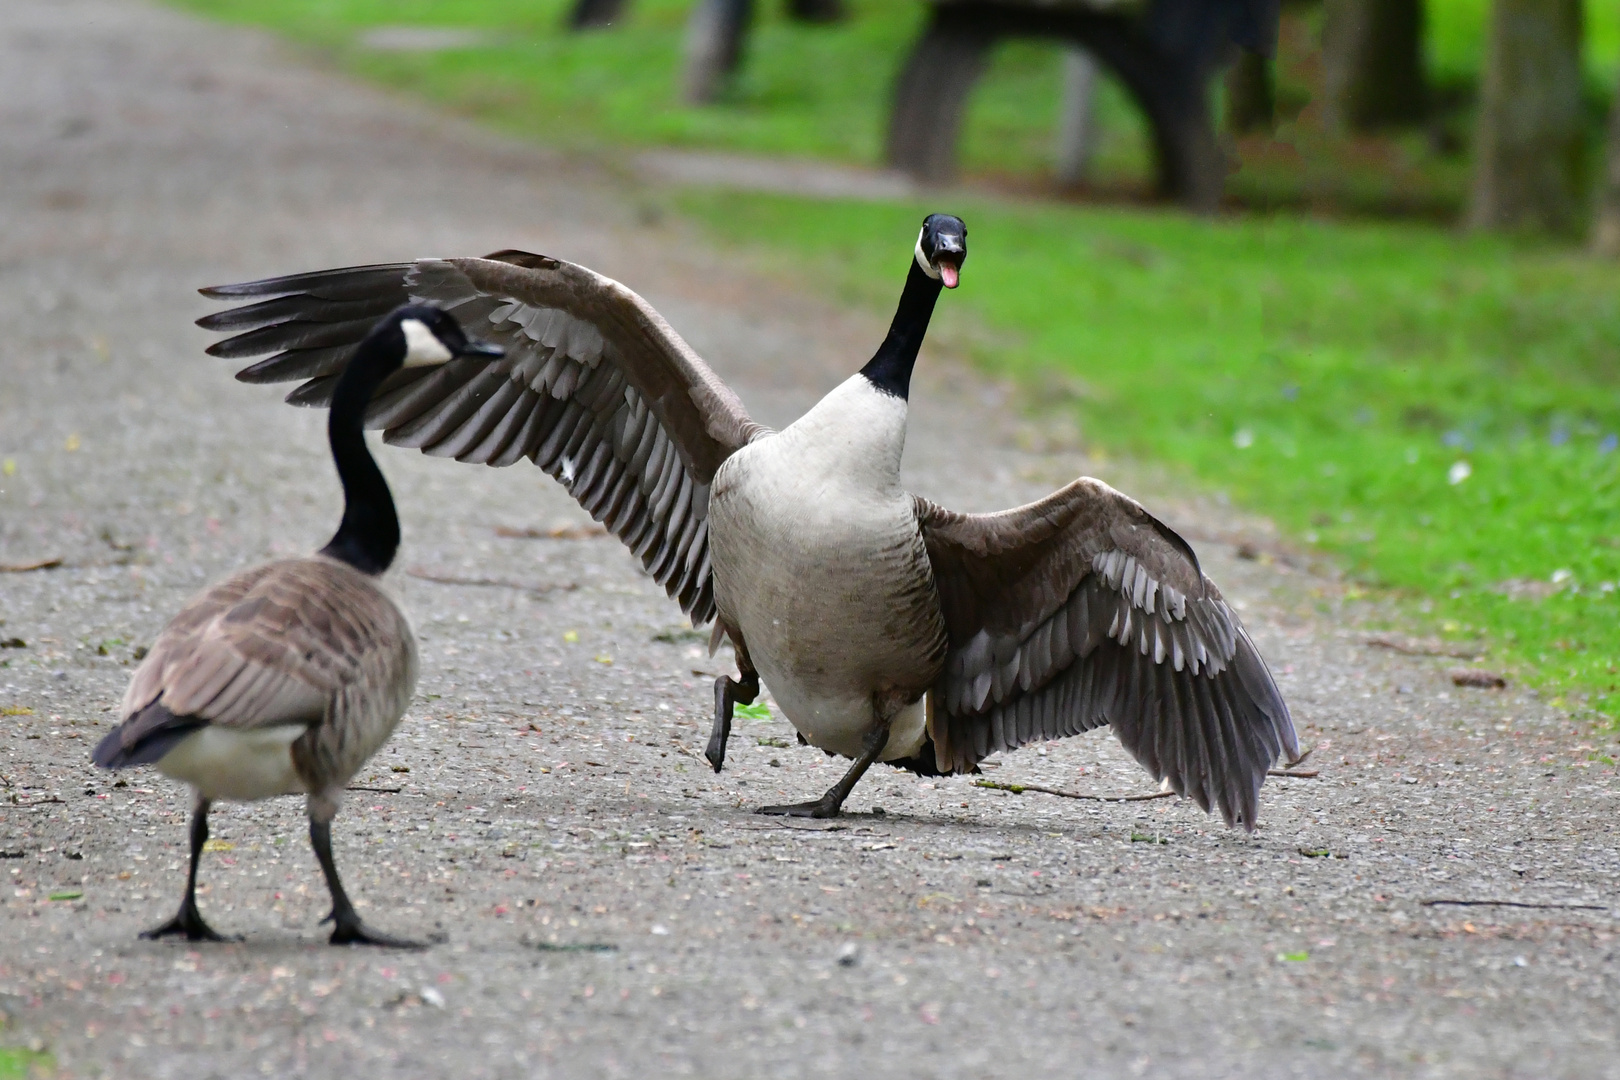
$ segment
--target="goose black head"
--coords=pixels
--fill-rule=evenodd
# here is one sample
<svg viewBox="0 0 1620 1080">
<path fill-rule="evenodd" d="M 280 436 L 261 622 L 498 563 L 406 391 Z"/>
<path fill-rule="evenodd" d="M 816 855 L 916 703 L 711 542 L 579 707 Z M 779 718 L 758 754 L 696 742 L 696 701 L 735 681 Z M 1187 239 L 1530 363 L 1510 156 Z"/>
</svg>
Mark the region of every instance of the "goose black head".
<svg viewBox="0 0 1620 1080">
<path fill-rule="evenodd" d="M 441 364 L 460 356 L 474 356 L 498 358 L 504 355 L 504 350 L 496 345 L 469 339 L 456 319 L 441 309 L 431 304 L 407 304 L 398 308 L 372 332 L 388 339 L 389 351 L 399 355 L 402 368 Z"/>
<path fill-rule="evenodd" d="M 958 283 L 960 269 L 966 257 L 966 225 L 960 218 L 946 214 L 931 214 L 924 221 L 916 244 L 915 257 L 920 268 L 930 277 L 941 282 L 947 288 L 955 288 Z"/>
</svg>

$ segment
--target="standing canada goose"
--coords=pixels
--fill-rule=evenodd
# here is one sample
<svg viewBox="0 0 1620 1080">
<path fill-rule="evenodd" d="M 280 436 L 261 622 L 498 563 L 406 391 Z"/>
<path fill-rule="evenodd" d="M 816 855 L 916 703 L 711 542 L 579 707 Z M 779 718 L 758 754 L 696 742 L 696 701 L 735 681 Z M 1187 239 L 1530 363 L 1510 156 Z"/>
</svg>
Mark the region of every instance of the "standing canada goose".
<svg viewBox="0 0 1620 1080">
<path fill-rule="evenodd" d="M 464 461 L 506 466 L 527 457 L 560 481 L 590 514 L 621 538 L 692 619 L 733 642 L 740 677 L 716 679 L 715 724 L 706 756 L 720 770 L 735 702 L 752 702 L 763 679 L 805 742 L 855 760 L 841 781 L 815 802 L 765 808 L 764 813 L 833 817 L 862 773 L 879 759 L 926 774 L 970 771 L 988 754 L 1109 724 L 1136 759 L 1177 792 L 1251 829 L 1266 769 L 1297 744 L 1288 710 L 1255 647 L 1185 541 L 1128 497 L 1089 477 L 1022 508 L 989 515 L 956 514 L 905 492 L 899 484 L 910 376 L 941 287 L 956 287 L 967 244 L 962 220 L 937 213 L 924 220 L 891 330 L 870 361 L 787 429 L 774 433 L 753 422 L 732 393 L 645 300 L 617 282 L 562 260 L 520 252 L 325 271 L 204 290 L 211 298 L 269 298 L 199 320 L 206 329 L 247 330 L 208 349 L 230 359 L 283 350 L 237 374 L 245 382 L 309 379 L 287 399 L 321 405 L 366 318 L 406 299 L 433 300 L 470 324 L 487 324 L 508 358 L 488 367 L 462 360 L 393 376 L 366 416 L 389 442 Z"/>
<path fill-rule="evenodd" d="M 143 938 L 183 934 L 189 941 L 222 939 L 201 917 L 194 897 L 199 860 L 208 836 L 207 815 L 214 800 L 257 800 L 285 794 L 307 793 L 311 840 L 332 897 L 333 944 L 356 943 L 409 947 L 415 944 L 382 934 L 365 926 L 343 888 L 331 853 L 330 826 L 349 780 L 390 737 L 411 700 L 417 674 L 417 644 L 406 617 L 375 580 L 393 561 L 401 534 L 389 488 L 365 445 L 362 416 L 377 386 L 402 368 L 501 355 L 499 348 L 467 340 L 455 320 L 432 306 L 411 304 L 357 330 L 363 335 L 335 387 L 328 426 L 331 450 L 346 498 L 342 523 L 330 542 L 315 556 L 273 562 L 238 573 L 191 600 L 164 629 L 130 682 L 122 703 L 120 724 L 94 749 L 93 763 L 111 769 L 148 764 L 194 788 L 189 877 L 179 913 Z"/>
</svg>

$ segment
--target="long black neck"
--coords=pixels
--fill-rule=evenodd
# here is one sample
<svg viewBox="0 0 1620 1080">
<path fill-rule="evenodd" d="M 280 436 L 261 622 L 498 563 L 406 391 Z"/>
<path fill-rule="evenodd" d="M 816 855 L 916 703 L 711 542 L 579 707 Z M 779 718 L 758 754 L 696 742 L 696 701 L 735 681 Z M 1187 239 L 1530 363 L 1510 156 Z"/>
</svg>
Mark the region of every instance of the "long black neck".
<svg viewBox="0 0 1620 1080">
<path fill-rule="evenodd" d="M 860 371 L 871 383 L 882 391 L 904 399 L 908 399 L 910 378 L 942 286 L 940 281 L 929 276 L 914 258 L 894 317 L 887 335 L 873 357 Z"/>
<path fill-rule="evenodd" d="M 390 363 L 384 342 L 370 337 L 361 346 L 335 387 L 328 422 L 329 441 L 346 500 L 341 526 L 321 553 L 345 562 L 370 575 L 381 574 L 391 564 L 400 541 L 400 527 L 389 488 L 366 445 L 363 428 L 364 414 L 376 388 L 397 365 Z"/>
</svg>

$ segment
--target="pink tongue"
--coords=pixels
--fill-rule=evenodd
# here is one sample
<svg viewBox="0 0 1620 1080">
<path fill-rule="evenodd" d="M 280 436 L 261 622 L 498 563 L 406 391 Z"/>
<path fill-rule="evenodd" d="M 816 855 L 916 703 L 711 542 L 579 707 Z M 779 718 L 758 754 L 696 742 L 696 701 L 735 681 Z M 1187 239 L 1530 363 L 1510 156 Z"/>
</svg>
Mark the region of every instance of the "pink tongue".
<svg viewBox="0 0 1620 1080">
<path fill-rule="evenodd" d="M 958 272 L 957 268 L 947 263 L 941 263 L 939 267 L 941 277 L 944 287 L 949 288 L 955 288 L 958 284 Z"/>
</svg>

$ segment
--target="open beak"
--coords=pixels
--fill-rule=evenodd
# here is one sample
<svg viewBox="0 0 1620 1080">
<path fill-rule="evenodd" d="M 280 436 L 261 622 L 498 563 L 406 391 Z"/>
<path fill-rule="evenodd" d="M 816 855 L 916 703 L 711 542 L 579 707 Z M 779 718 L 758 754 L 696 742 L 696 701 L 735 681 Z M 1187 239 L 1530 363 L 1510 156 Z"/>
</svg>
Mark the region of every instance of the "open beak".
<svg viewBox="0 0 1620 1080">
<path fill-rule="evenodd" d="M 473 340 L 468 340 L 458 352 L 458 356 L 471 357 L 481 357 L 491 359 L 497 359 L 505 356 L 505 351 L 503 347 L 492 343 Z"/>
<path fill-rule="evenodd" d="M 945 288 L 950 289 L 957 288 L 959 281 L 959 269 L 957 265 L 946 261 L 938 261 L 938 267 L 942 283 Z"/>
</svg>

